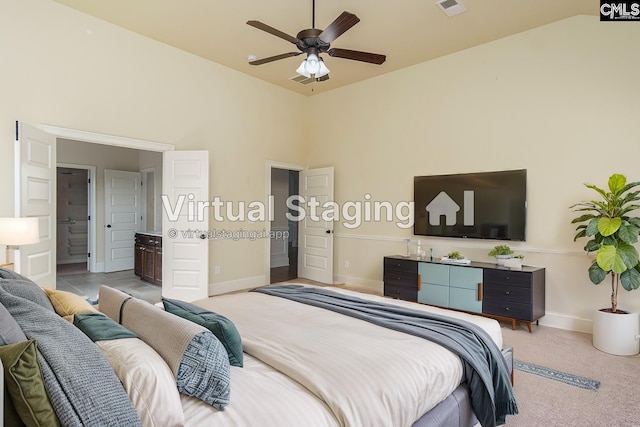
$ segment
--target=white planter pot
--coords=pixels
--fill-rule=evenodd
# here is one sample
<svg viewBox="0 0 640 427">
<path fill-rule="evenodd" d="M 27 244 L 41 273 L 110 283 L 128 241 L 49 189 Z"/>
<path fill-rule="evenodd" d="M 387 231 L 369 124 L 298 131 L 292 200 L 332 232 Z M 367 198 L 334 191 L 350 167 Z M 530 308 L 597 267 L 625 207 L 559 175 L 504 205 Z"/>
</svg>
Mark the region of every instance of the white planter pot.
<svg viewBox="0 0 640 427">
<path fill-rule="evenodd" d="M 496 258 L 496 262 L 498 266 L 504 266 L 506 260 L 511 259 L 511 255 L 496 255 L 495 258 Z"/>
<path fill-rule="evenodd" d="M 598 349 L 609 354 L 620 355 L 634 355 L 640 353 L 640 313 L 616 314 L 606 312 L 599 310 L 595 312 L 593 320 L 593 346 Z"/>
</svg>

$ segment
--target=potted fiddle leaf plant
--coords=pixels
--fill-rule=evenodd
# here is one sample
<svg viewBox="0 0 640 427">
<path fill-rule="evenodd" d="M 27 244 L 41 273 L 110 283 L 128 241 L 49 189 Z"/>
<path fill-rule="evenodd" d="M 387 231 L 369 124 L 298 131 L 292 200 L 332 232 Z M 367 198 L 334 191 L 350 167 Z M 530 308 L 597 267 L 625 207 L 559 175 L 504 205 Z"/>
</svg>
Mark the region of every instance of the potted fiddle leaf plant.
<svg viewBox="0 0 640 427">
<path fill-rule="evenodd" d="M 636 338 L 640 331 L 640 322 L 639 313 L 629 313 L 618 308 L 618 293 L 621 285 L 627 292 L 640 288 L 640 258 L 637 250 L 634 246 L 638 241 L 640 230 L 640 218 L 632 214 L 640 207 L 640 190 L 636 190 L 640 182 L 627 182 L 626 176 L 619 174 L 612 174 L 608 181 L 608 189 L 603 189 L 592 184 L 584 184 L 588 188 L 594 190 L 600 197 L 596 200 L 582 201 L 570 207 L 575 212 L 581 214 L 570 222 L 577 225 L 574 239 L 587 238 L 584 250 L 588 253 L 595 253 L 595 258 L 589 267 L 588 274 L 592 283 L 598 285 L 609 276 L 611 289 L 610 307 L 596 311 L 593 321 L 593 346 L 608 353 L 620 355 L 632 355 L 640 352 L 640 344 Z"/>
</svg>

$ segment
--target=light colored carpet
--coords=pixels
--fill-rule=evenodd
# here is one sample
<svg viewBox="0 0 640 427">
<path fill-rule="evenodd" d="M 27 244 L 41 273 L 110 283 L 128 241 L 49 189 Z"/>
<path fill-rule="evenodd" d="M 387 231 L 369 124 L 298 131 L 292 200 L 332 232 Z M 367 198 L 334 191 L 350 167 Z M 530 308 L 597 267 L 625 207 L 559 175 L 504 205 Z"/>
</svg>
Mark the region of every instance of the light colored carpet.
<svg viewBox="0 0 640 427">
<path fill-rule="evenodd" d="M 507 417 L 507 426 L 529 427 L 546 426 L 569 427 L 573 426 L 640 427 L 640 356 L 625 357 L 608 355 L 594 348 L 591 343 L 591 335 L 542 326 L 534 327 L 533 333 L 529 333 L 523 328 L 512 331 L 510 325 L 504 324 L 502 329 L 505 343 L 514 347 L 514 355 L 517 360 L 544 366 L 556 370 L 600 381 L 600 387 L 596 391 L 584 389 L 526 372 L 516 371 L 514 390 L 519 408 L 519 415 Z"/>
</svg>

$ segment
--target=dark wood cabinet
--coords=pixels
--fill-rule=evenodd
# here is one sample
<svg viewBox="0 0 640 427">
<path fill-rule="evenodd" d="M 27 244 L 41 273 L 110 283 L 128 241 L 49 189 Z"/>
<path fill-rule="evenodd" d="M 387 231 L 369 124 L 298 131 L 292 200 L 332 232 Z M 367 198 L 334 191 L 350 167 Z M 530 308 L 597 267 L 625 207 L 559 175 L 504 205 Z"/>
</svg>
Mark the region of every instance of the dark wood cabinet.
<svg viewBox="0 0 640 427">
<path fill-rule="evenodd" d="M 529 331 L 531 331 L 531 323 L 545 315 L 545 270 L 541 268 L 533 269 L 529 268 L 528 271 L 524 271 L 500 269 L 485 269 L 483 274 L 484 286 L 483 313 L 500 317 L 511 319 L 515 329 L 515 323 L 519 321 L 527 324 Z"/>
<path fill-rule="evenodd" d="M 526 323 L 530 332 L 532 323 L 537 321 L 545 315 L 545 268 L 523 266 L 522 270 L 514 270 L 487 263 L 474 262 L 464 265 L 397 256 L 384 257 L 384 295 L 390 297 L 470 312 L 475 312 L 486 316 L 511 320 L 513 330 L 518 322 Z"/>
<path fill-rule="evenodd" d="M 162 284 L 162 237 L 154 234 L 135 233 L 134 268 L 134 273 L 142 279 L 148 282 L 160 285 Z"/>
<path fill-rule="evenodd" d="M 384 295 L 395 298 L 412 301 L 417 301 L 419 281 L 418 270 L 418 264 L 410 260 L 399 259 L 395 258 L 384 258 Z"/>
</svg>

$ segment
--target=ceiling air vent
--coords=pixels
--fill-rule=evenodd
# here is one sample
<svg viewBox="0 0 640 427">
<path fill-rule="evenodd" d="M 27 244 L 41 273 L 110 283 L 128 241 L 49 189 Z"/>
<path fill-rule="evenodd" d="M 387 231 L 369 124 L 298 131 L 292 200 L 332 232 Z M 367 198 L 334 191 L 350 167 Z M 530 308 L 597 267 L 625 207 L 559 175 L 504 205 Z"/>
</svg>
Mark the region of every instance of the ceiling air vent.
<svg viewBox="0 0 640 427">
<path fill-rule="evenodd" d="M 293 81 L 304 85 L 307 85 L 316 81 L 316 79 L 314 78 L 308 77 L 310 78 L 301 75 L 297 75 L 289 79 Z"/>
<path fill-rule="evenodd" d="M 459 0 L 440 0 L 435 3 L 442 9 L 444 13 L 450 17 L 461 13 L 467 10 L 464 4 Z"/>
</svg>

